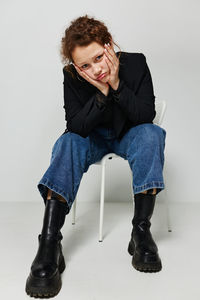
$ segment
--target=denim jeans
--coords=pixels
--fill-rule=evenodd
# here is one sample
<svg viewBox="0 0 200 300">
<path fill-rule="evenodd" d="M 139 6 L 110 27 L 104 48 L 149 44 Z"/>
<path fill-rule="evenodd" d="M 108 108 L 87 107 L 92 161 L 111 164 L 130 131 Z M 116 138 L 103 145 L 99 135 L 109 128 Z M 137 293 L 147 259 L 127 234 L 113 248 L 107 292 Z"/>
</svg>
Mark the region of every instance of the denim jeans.
<svg viewBox="0 0 200 300">
<path fill-rule="evenodd" d="M 65 198 L 70 210 L 76 196 L 83 174 L 87 172 L 89 166 L 102 159 L 104 155 L 113 152 L 127 160 L 131 169 L 133 176 L 133 193 L 136 194 L 152 188 L 157 188 L 157 195 L 164 187 L 164 182 L 162 173 L 164 164 L 164 154 L 166 131 L 162 128 L 155 124 L 149 123 L 144 123 L 130 128 L 120 140 L 117 139 L 112 128 L 107 128 L 102 126 L 98 126 L 90 133 L 88 137 L 84 138 L 77 134 L 72 132 L 63 133 L 56 141 L 52 149 L 50 164 L 37 186 L 45 204 L 46 202 L 48 188 L 59 194 Z"/>
</svg>

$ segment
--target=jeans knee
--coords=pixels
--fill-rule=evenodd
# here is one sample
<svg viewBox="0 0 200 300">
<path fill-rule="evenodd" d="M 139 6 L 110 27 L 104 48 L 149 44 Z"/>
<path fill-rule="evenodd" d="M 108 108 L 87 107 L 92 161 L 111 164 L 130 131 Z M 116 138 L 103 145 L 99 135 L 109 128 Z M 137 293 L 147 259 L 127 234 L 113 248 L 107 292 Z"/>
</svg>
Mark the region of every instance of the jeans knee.
<svg viewBox="0 0 200 300">
<path fill-rule="evenodd" d="M 148 124 L 144 124 L 143 128 L 144 128 L 142 136 L 145 142 L 145 143 L 149 144 L 153 144 L 153 145 L 157 144 L 161 144 L 165 143 L 166 131 L 162 128 L 159 126 L 155 124 L 147 123 Z"/>
<path fill-rule="evenodd" d="M 77 134 L 72 132 L 66 132 L 66 133 L 61 135 L 57 140 L 54 145 L 53 148 L 55 148 L 58 144 L 65 147 L 66 146 L 68 147 L 69 145 L 73 146 L 73 147 L 77 145 L 80 146 L 84 146 L 88 145 L 88 138 L 84 138 Z"/>
</svg>

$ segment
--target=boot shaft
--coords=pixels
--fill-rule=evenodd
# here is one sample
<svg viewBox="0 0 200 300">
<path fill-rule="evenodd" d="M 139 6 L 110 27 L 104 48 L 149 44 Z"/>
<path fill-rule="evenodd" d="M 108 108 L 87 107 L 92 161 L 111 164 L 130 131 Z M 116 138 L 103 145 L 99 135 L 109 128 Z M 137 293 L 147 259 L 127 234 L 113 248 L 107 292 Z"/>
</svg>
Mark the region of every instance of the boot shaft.
<svg viewBox="0 0 200 300">
<path fill-rule="evenodd" d="M 57 199 L 53 198 L 46 200 L 45 212 L 44 215 L 42 232 L 41 233 L 42 236 L 57 236 L 64 223 L 66 215 L 68 212 L 68 207 L 67 203 L 62 202 Z"/>
<path fill-rule="evenodd" d="M 152 216 L 155 204 L 156 196 L 157 195 L 139 193 L 134 195 L 135 208 L 134 213 L 134 217 L 132 221 L 132 225 L 134 225 L 142 222 L 146 222 L 150 228 L 150 224 L 151 226 L 150 220 Z"/>
</svg>

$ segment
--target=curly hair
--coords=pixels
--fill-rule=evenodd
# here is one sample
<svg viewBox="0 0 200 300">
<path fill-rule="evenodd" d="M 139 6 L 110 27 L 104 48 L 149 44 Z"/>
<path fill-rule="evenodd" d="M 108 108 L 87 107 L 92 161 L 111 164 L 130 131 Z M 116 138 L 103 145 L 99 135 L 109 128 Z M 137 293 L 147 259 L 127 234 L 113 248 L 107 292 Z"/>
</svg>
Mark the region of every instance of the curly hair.
<svg viewBox="0 0 200 300">
<path fill-rule="evenodd" d="M 92 17 L 89 17 L 86 13 L 86 15 L 79 17 L 76 19 L 71 21 L 70 26 L 66 28 L 64 36 L 62 37 L 60 50 L 61 60 L 64 65 L 64 69 L 69 72 L 74 79 L 74 74 L 71 68 L 71 63 L 73 62 L 72 53 L 76 46 L 88 46 L 91 42 L 96 42 L 103 46 L 106 43 L 111 43 L 111 39 L 115 45 L 120 49 L 120 48 L 112 39 L 112 37 L 104 23 L 104 22 L 97 20 Z M 121 50 L 119 54 L 121 56 Z"/>
</svg>

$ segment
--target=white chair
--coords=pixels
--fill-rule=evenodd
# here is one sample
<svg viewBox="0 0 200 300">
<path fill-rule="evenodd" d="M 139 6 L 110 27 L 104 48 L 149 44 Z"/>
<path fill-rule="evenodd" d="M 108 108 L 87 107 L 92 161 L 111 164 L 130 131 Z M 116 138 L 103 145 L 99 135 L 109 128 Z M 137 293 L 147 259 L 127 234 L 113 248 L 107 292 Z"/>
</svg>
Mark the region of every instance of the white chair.
<svg viewBox="0 0 200 300">
<path fill-rule="evenodd" d="M 105 169 L 106 163 L 108 159 L 117 158 L 121 158 L 123 157 L 119 156 L 114 153 L 109 153 L 104 156 L 101 160 L 93 164 L 98 165 L 100 165 L 102 168 L 101 184 L 100 201 L 100 213 L 99 234 L 99 242 L 102 242 L 103 221 L 104 211 L 104 204 L 105 184 Z M 163 99 L 162 101 L 155 101 L 155 104 L 156 116 L 153 121 L 153 123 L 159 126 L 162 124 L 163 119 L 166 109 L 166 103 Z M 165 203 L 166 211 L 167 223 L 168 231 L 171 232 L 171 229 L 169 217 L 169 212 L 168 203 L 166 195 L 166 189 L 164 189 L 165 193 Z M 76 206 L 77 197 L 76 197 L 73 204 L 72 211 L 72 222 L 73 226 L 75 224 Z M 132 185 L 132 171 L 130 168 L 131 186 L 131 193 L 132 199 L 133 201 L 134 197 Z"/>
</svg>

